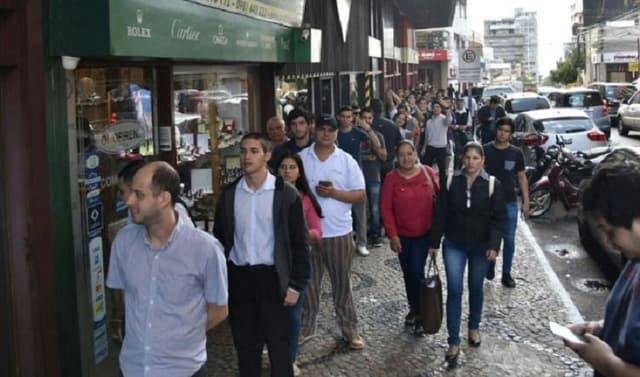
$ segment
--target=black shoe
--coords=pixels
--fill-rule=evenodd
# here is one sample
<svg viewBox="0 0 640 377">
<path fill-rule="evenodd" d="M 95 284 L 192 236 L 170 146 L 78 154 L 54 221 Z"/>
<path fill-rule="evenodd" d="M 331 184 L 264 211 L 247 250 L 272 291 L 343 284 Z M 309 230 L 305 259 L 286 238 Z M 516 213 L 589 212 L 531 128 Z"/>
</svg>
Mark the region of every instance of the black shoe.
<svg viewBox="0 0 640 377">
<path fill-rule="evenodd" d="M 486 278 L 489 280 L 493 280 L 495 276 L 495 262 L 490 262 L 486 275 Z"/>
<path fill-rule="evenodd" d="M 406 315 L 405 320 L 405 326 L 408 327 L 416 325 L 416 314 L 413 312 L 411 311 Z"/>
<path fill-rule="evenodd" d="M 477 334 L 478 334 L 477 337 L 473 338 L 469 333 L 468 340 L 469 347 L 470 346 L 476 348 L 480 346 L 481 344 L 481 339 L 479 331 Z"/>
<path fill-rule="evenodd" d="M 448 368 L 451 369 L 456 368 L 458 365 L 458 359 L 460 352 L 460 348 L 458 348 L 456 352 L 456 353 L 451 354 L 447 353 L 445 353 L 445 360 L 448 365 Z"/>
<path fill-rule="evenodd" d="M 508 288 L 515 288 L 516 286 L 516 284 L 514 280 L 509 273 L 502 276 L 502 285 Z"/>
</svg>

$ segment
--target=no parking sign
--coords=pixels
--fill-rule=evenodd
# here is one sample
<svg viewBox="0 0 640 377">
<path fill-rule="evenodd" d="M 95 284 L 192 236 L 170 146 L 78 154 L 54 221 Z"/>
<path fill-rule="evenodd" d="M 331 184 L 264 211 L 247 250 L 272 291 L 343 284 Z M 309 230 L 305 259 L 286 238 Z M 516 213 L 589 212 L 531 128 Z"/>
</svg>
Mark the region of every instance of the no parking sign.
<svg viewBox="0 0 640 377">
<path fill-rule="evenodd" d="M 470 49 L 466 49 L 459 54 L 458 71 L 457 80 L 464 82 L 481 82 L 480 54 L 481 56 L 480 49 L 468 48 Z"/>
</svg>

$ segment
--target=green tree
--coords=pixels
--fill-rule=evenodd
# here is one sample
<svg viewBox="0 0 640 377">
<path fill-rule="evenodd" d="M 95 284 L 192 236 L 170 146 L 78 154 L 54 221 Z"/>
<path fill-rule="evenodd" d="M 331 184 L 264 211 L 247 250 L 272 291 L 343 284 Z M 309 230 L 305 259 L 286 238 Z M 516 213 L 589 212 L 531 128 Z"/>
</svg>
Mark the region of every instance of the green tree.
<svg viewBox="0 0 640 377">
<path fill-rule="evenodd" d="M 558 61 L 556 69 L 550 72 L 550 79 L 553 83 L 568 84 L 576 81 L 578 78 L 580 70 L 584 69 L 585 64 L 584 55 L 577 50 L 573 50 L 568 59 L 563 61 Z"/>
</svg>

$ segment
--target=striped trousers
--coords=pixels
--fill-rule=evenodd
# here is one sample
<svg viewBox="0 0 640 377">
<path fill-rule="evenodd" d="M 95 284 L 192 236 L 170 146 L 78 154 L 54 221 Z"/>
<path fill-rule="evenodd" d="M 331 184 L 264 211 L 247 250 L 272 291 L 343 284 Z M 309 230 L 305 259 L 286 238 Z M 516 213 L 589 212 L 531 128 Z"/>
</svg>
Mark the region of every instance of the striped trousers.
<svg viewBox="0 0 640 377">
<path fill-rule="evenodd" d="M 350 280 L 352 263 L 355 255 L 355 248 L 351 232 L 347 235 L 320 240 L 316 248 L 311 254 L 312 275 L 307 290 L 307 295 L 304 302 L 304 306 L 301 335 L 306 337 L 315 333 L 317 316 L 319 311 L 319 297 L 321 290 L 321 284 L 325 268 L 328 272 L 332 286 L 332 294 L 338 323 L 344 338 L 349 341 L 358 334 L 357 327 L 357 316 L 353 300 Z"/>
</svg>

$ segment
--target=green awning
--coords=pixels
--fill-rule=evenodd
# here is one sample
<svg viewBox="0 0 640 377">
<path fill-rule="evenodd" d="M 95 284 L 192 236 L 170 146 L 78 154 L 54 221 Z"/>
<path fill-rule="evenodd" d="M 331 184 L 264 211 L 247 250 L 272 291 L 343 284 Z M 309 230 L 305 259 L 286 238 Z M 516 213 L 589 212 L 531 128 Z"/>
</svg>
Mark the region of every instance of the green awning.
<svg viewBox="0 0 640 377">
<path fill-rule="evenodd" d="M 66 55 L 82 57 L 131 57 L 257 62 L 311 62 L 311 39 L 300 38 L 300 29 L 260 20 L 181 0 L 58 0 L 51 11 L 60 22 L 52 22 L 51 42 L 53 55 Z"/>
</svg>

